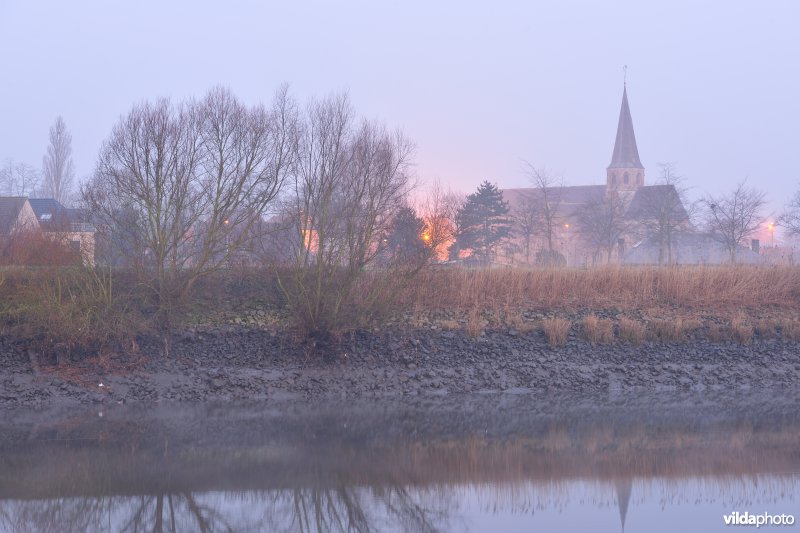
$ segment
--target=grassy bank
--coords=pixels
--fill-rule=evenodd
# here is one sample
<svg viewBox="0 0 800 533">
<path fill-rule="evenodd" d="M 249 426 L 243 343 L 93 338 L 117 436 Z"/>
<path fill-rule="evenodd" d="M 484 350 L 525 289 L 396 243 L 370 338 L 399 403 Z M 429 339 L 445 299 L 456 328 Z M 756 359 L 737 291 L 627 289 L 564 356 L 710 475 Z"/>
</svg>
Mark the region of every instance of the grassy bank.
<svg viewBox="0 0 800 533">
<path fill-rule="evenodd" d="M 461 330 L 476 338 L 489 329 L 507 329 L 516 334 L 542 333 L 551 344 L 560 345 L 576 335 L 592 343 L 684 342 L 702 338 L 712 341 L 750 343 L 755 339 L 777 337 L 800 341 L 800 267 L 711 266 L 707 267 L 605 267 L 590 269 L 512 269 L 468 270 L 432 268 L 420 273 L 416 279 L 373 307 L 361 307 L 358 301 L 346 302 L 350 321 L 338 334 L 354 329 L 393 326 Z M 147 286 L 130 273 L 70 268 L 18 269 L 0 271 L 0 334 L 54 356 L 59 361 L 72 357 L 135 350 L 137 338 L 159 332 L 156 307 Z M 171 310 L 170 324 L 175 328 L 236 324 L 281 330 L 297 327 L 279 286 L 277 272 L 265 269 L 236 269 L 219 272 L 200 281 L 187 299 Z M 361 286 L 354 293 L 374 293 L 374 287 L 390 282 L 391 273 L 373 270 L 359 280 Z"/>
</svg>

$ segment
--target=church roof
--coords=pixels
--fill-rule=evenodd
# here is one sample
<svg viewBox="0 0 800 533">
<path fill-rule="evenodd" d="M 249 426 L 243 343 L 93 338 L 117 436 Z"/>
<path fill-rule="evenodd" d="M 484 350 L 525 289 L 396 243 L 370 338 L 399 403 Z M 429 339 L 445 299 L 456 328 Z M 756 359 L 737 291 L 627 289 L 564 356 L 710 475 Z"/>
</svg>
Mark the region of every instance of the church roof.
<svg viewBox="0 0 800 533">
<path fill-rule="evenodd" d="M 639 157 L 627 95 L 626 88 L 624 88 L 615 143 L 611 163 L 608 168 L 644 168 Z"/>
<path fill-rule="evenodd" d="M 688 221 L 688 215 L 673 185 L 653 185 L 640 187 L 633 191 L 624 191 L 631 196 L 624 200 L 625 210 L 625 217 L 630 220 L 642 220 L 652 216 L 654 207 L 660 205 L 665 197 L 679 204 L 683 213 L 677 218 L 684 218 Z M 553 204 L 558 204 L 557 216 L 566 219 L 574 217 L 586 206 L 600 202 L 605 198 L 607 190 L 606 185 L 587 185 L 583 186 L 573 186 L 555 187 L 549 188 Z M 502 189 L 504 199 L 508 204 L 513 213 L 526 210 L 526 203 L 535 199 L 542 194 L 541 190 L 536 188 Z"/>
<path fill-rule="evenodd" d="M 577 211 L 585 206 L 602 200 L 605 194 L 606 189 L 605 185 L 585 185 L 583 186 L 568 186 L 551 188 L 554 202 L 558 204 L 557 216 L 563 218 L 570 218 L 576 215 Z M 526 207 L 526 202 L 534 199 L 541 194 L 541 190 L 536 188 L 517 188 L 515 189 L 502 189 L 503 197 L 513 212 L 523 211 Z"/>
<path fill-rule="evenodd" d="M 688 220 L 689 217 L 674 185 L 670 184 L 661 184 L 657 185 L 643 186 L 637 189 L 626 211 L 626 216 L 632 219 L 644 219 L 653 216 L 654 208 L 660 208 L 660 206 L 676 206 L 672 214 L 676 218 Z"/>
</svg>

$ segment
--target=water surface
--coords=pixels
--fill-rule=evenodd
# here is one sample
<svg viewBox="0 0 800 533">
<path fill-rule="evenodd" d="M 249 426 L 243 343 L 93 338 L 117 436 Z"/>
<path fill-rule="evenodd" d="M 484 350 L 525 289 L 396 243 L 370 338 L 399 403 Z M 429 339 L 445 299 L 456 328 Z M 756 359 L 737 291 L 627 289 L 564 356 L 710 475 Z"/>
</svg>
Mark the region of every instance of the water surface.
<svg viewBox="0 0 800 533">
<path fill-rule="evenodd" d="M 725 531 L 723 515 L 738 512 L 800 515 L 800 417 L 796 392 L 733 394 L 628 393 L 594 397 L 525 394 L 479 395 L 336 403 L 287 402 L 252 404 L 172 405 L 3 412 L 0 437 L 0 531 L 414 531 Z"/>
</svg>

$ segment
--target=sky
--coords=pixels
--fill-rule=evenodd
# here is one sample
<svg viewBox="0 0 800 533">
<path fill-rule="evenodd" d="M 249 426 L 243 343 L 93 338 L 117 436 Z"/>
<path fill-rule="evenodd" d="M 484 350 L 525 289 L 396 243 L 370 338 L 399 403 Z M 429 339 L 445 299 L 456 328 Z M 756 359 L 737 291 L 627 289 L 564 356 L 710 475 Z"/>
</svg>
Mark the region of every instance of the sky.
<svg viewBox="0 0 800 533">
<path fill-rule="evenodd" d="M 623 85 L 623 65 L 627 65 L 627 88 L 641 160 L 646 169 L 646 182 L 654 183 L 661 162 L 673 162 L 696 196 L 729 192 L 740 180 L 766 191 L 774 212 L 800 187 L 800 30 L 800 1 L 614 1 L 486 2 L 417 0 L 348 2 L 162 1 L 75 1 L 0 0 L 0 157 L 40 166 L 52 122 L 61 114 L 73 136 L 73 157 L 79 179 L 92 173 L 100 146 L 120 117 L 138 103 L 160 97 L 180 99 L 200 96 L 221 83 L 247 103 L 267 102 L 284 81 L 299 101 L 347 90 L 358 113 L 402 129 L 416 144 L 415 173 L 422 184 L 435 180 L 462 192 L 471 192 L 485 179 L 506 188 L 527 186 L 524 161 L 562 175 L 567 185 L 603 184 L 613 147 Z"/>
</svg>

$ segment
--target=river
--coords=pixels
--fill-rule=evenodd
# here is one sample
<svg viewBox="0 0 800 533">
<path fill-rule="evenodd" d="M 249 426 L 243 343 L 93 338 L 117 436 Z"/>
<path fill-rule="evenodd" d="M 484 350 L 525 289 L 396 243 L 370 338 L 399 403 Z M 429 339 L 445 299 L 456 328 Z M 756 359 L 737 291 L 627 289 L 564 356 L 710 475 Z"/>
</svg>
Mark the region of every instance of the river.
<svg viewBox="0 0 800 533">
<path fill-rule="evenodd" d="M 313 403 L 291 400 L 256 403 L 114 405 L 110 408 L 70 407 L 0 411 L 0 531 L 288 531 L 537 531 L 658 532 L 725 531 L 733 513 L 776 517 L 800 514 L 800 393 L 792 390 L 731 393 L 621 392 L 592 396 L 519 393 L 429 396 L 389 400 Z"/>
</svg>

